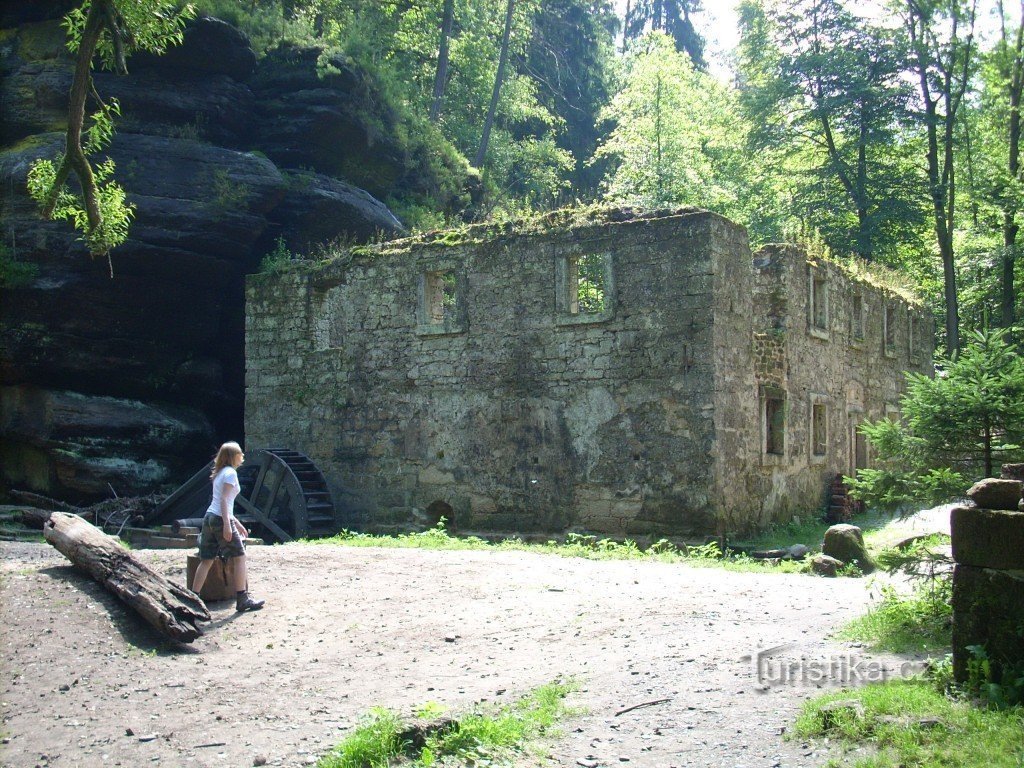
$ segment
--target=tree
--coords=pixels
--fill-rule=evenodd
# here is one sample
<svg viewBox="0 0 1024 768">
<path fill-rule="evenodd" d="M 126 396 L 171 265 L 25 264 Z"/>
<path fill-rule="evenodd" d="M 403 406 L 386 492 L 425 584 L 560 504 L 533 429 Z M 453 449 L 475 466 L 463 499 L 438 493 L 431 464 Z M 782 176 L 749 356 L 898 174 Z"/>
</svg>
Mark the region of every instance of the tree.
<svg viewBox="0 0 1024 768">
<path fill-rule="evenodd" d="M 491 132 L 503 82 L 509 54 L 509 44 L 515 7 L 515 0 L 508 0 L 507 4 L 498 64 L 491 98 L 483 128 L 480 143 L 475 162 L 477 168 L 483 167 Z"/>
<path fill-rule="evenodd" d="M 640 39 L 648 31 L 663 31 L 671 37 L 678 51 L 687 53 L 696 69 L 703 70 L 708 66 L 703 56 L 705 40 L 696 30 L 690 18 L 691 14 L 698 13 L 702 10 L 701 0 L 636 0 L 626 5 L 624 28 L 625 39 L 630 40 Z"/>
<path fill-rule="evenodd" d="M 1019 210 L 1024 199 L 1024 170 L 1021 166 L 1021 100 L 1024 87 L 1024 1 L 1020 5 L 1017 27 L 1008 27 L 1003 0 L 997 2 L 1000 23 L 998 39 L 994 48 L 983 57 L 981 70 L 983 83 L 977 118 L 979 125 L 980 151 L 967 156 L 972 161 L 974 154 L 980 155 L 977 164 L 983 168 L 983 177 L 989 181 L 982 195 L 998 209 L 1001 217 L 1000 227 L 1002 237 L 1000 287 L 1000 326 L 1011 329 L 1016 320 L 1016 298 L 1014 286 L 1014 273 L 1018 258 Z"/>
<path fill-rule="evenodd" d="M 798 170 L 798 190 L 793 205 L 804 212 L 828 245 L 840 253 L 854 253 L 869 261 L 884 255 L 889 261 L 902 243 L 910 240 L 922 221 L 917 175 L 909 162 L 900 133 L 909 94 L 901 79 L 902 51 L 890 31 L 851 15 L 838 0 L 788 0 L 766 7 L 760 2 L 749 0 L 741 6 L 741 37 L 740 50 L 741 102 L 752 125 L 750 134 L 753 151 L 781 154 Z"/>
<path fill-rule="evenodd" d="M 440 115 L 441 107 L 447 76 L 449 57 L 450 40 L 454 18 L 454 0 L 444 0 L 438 59 L 433 94 L 429 116 L 432 121 L 436 122 Z"/>
<path fill-rule="evenodd" d="M 686 55 L 677 51 L 672 40 L 661 32 L 651 32 L 627 56 L 622 87 L 601 116 L 615 125 L 598 149 L 597 158 L 609 158 L 614 163 L 605 180 L 609 198 L 649 206 L 689 204 L 707 207 L 743 221 L 747 204 L 757 204 L 748 193 L 751 175 L 744 147 L 746 128 L 739 114 L 734 92 L 707 74 L 696 71 Z"/>
<path fill-rule="evenodd" d="M 618 29 L 618 19 L 609 0 L 545 0 L 534 16 L 529 44 L 520 65 L 528 76 L 536 83 L 538 101 L 564 124 L 564 130 L 557 134 L 557 145 L 571 153 L 575 161 L 572 178 L 574 195 L 586 197 L 594 194 L 605 169 L 601 165 L 588 162 L 595 152 L 601 133 L 598 123 L 599 113 L 609 102 L 614 61 L 614 37 Z"/>
<path fill-rule="evenodd" d="M 911 70 L 917 79 L 922 112 L 920 118 L 926 137 L 926 164 L 935 233 L 943 267 L 945 312 L 946 348 L 951 354 L 959 350 L 959 323 L 957 285 L 954 255 L 954 234 L 956 219 L 955 151 L 957 116 L 970 82 L 975 51 L 973 39 L 977 0 L 905 0 L 903 19 L 911 50 Z"/>
<path fill-rule="evenodd" d="M 170 45 L 182 41 L 184 22 L 194 14 L 190 5 L 177 9 L 173 3 L 162 0 L 86 0 L 80 7 L 70 12 L 63 21 L 69 37 L 68 47 L 77 57 L 69 98 L 68 119 L 64 153 L 56 162 L 45 159 L 34 162 L 28 177 L 29 192 L 39 205 L 45 218 L 67 218 L 80 230 L 93 256 L 107 254 L 126 239 L 134 209 L 126 202 L 124 190 L 113 180 L 114 162 L 108 158 L 94 166 L 89 158 L 109 144 L 113 131 L 113 117 L 120 113 L 116 99 L 104 104 L 92 84 L 92 61 L 97 52 L 104 67 L 127 74 L 126 58 L 139 49 L 161 54 Z M 85 129 L 85 108 L 90 93 L 98 104 L 98 111 L 92 115 L 90 128 Z M 73 173 L 81 189 L 80 194 L 70 191 L 66 183 Z"/>
<path fill-rule="evenodd" d="M 882 468 L 859 470 L 856 479 L 849 479 L 853 495 L 876 505 L 892 507 L 908 501 L 942 501 L 963 492 L 975 478 L 992 476 L 999 462 L 1020 460 L 1024 453 L 1024 360 L 1007 341 L 1007 329 L 988 329 L 972 333 L 971 340 L 957 355 L 939 361 L 940 374 L 933 378 L 913 373 L 907 375 L 907 390 L 900 404 L 905 423 L 883 420 L 863 425 L 862 430 L 872 442 Z"/>
</svg>

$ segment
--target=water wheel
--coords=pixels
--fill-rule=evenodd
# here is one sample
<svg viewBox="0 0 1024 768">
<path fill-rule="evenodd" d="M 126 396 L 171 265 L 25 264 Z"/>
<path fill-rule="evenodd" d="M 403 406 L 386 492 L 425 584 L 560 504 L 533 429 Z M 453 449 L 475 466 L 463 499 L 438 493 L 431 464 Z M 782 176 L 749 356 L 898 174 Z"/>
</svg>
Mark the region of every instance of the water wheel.
<svg viewBox="0 0 1024 768">
<path fill-rule="evenodd" d="M 339 530 L 336 512 L 328 485 L 313 461 L 298 451 L 280 448 L 247 451 L 245 463 L 239 468 L 240 492 L 235 502 L 235 513 L 255 534 L 267 539 L 283 541 L 332 535 Z M 208 464 L 170 496 L 146 518 L 145 525 L 179 523 L 193 524 L 204 515 L 211 496 L 209 473 L 213 464 Z"/>
</svg>

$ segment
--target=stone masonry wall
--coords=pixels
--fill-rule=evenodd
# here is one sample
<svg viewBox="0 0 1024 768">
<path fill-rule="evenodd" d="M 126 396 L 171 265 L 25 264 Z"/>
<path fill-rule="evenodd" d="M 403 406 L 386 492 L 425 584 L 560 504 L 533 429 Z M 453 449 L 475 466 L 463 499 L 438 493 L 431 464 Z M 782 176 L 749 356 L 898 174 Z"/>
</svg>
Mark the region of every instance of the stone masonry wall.
<svg viewBox="0 0 1024 768">
<path fill-rule="evenodd" d="M 905 370 L 930 371 L 932 327 L 925 313 L 890 293 L 852 279 L 833 264 L 812 262 L 797 248 L 771 245 L 752 258 L 744 230 L 713 213 L 687 210 L 669 215 L 617 220 L 514 234 L 501 228 L 359 249 L 323 266 L 272 276 L 253 276 L 248 285 L 246 430 L 249 447 L 291 447 L 309 454 L 329 479 L 347 526 L 378 531 L 430 526 L 443 516 L 460 531 L 557 532 L 571 529 L 635 536 L 741 533 L 822 508 L 827 483 L 836 472 L 851 473 L 857 453 L 854 429 L 862 420 L 895 413 Z M 564 284 L 584 256 L 603 274 L 606 292 L 604 308 L 572 315 Z M 776 417 L 782 434 L 768 451 L 767 397 L 785 404 Z M 825 430 L 814 435 L 812 415 L 816 404 Z M 853 295 L 859 295 L 862 322 L 853 323 Z M 910 355 L 910 318 L 915 324 L 915 355 Z"/>
<path fill-rule="evenodd" d="M 475 243 L 386 245 L 377 253 L 351 256 L 313 272 L 251 279 L 248 290 L 246 439 L 250 447 L 287 445 L 311 455 L 331 482 L 349 526 L 380 530 L 430 524 L 443 514 L 460 530 L 559 531 L 574 528 L 621 534 L 696 534 L 713 530 L 720 500 L 715 493 L 714 353 L 715 289 L 717 260 L 734 270 L 750 262 L 744 231 L 712 213 L 696 212 L 667 218 L 592 225 L 531 236 L 501 236 Z M 557 282 L 567 256 L 601 255 L 610 270 L 606 313 L 598 317 L 572 316 L 560 305 Z M 442 327 L 425 321 L 422 303 L 432 288 L 426 275 L 445 271 L 456 276 L 455 302 Z"/>
<path fill-rule="evenodd" d="M 810 259 L 799 247 L 767 246 L 754 255 L 754 296 L 753 373 L 747 392 L 737 395 L 759 404 L 748 437 L 747 453 L 725 455 L 726 474 L 744 488 L 752 508 L 746 517 L 758 527 L 791 518 L 795 514 L 822 508 L 827 487 L 835 473 L 852 474 L 857 462 L 856 428 L 862 421 L 897 415 L 899 399 L 904 389 L 904 370 L 928 374 L 932 371 L 933 329 L 930 314 L 890 290 L 851 278 L 834 263 Z M 784 437 L 782 454 L 767 453 L 764 397 L 774 395 L 785 399 Z M 816 454 L 812 422 L 814 405 L 825 408 L 825 450 Z M 862 437 L 861 464 L 872 461 L 869 448 Z M 886 324 L 893 325 L 886 345 Z M 738 519 L 729 527 L 742 528 Z M 915 337 L 911 348 L 911 322 Z M 860 321 L 854 317 L 859 306 Z"/>
</svg>

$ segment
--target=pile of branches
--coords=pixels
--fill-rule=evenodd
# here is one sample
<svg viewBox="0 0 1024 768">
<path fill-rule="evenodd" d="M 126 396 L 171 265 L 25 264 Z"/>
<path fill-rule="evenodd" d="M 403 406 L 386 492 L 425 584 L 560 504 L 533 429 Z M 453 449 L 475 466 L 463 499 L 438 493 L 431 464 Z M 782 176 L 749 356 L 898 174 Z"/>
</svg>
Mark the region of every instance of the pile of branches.
<svg viewBox="0 0 1024 768">
<path fill-rule="evenodd" d="M 42 495 L 25 491 L 12 490 L 10 495 L 20 502 L 32 506 L 33 510 L 25 510 L 22 515 L 22 523 L 33 530 L 41 530 L 50 512 L 59 511 L 79 516 L 108 533 L 118 534 L 126 527 L 139 523 L 163 501 L 166 495 L 156 493 L 144 496 L 130 497 L 117 497 L 101 501 L 88 506 L 79 507 Z"/>
</svg>

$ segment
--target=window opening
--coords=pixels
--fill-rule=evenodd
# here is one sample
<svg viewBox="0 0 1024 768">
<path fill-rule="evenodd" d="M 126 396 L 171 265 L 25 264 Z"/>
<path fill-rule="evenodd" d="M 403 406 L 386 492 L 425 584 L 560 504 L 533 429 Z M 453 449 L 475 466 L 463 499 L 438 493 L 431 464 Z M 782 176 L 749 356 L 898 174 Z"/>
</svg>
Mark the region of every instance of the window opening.
<svg viewBox="0 0 1024 768">
<path fill-rule="evenodd" d="M 812 405 L 812 451 L 815 456 L 825 456 L 827 449 L 827 431 L 826 408 L 824 404 L 816 403 Z"/>
<path fill-rule="evenodd" d="M 765 397 L 764 411 L 766 440 L 765 447 L 765 452 L 769 454 L 780 455 L 784 454 L 785 412 L 785 398 L 779 394 L 767 393 Z"/>
<path fill-rule="evenodd" d="M 426 318 L 428 323 L 438 325 L 454 322 L 456 311 L 456 278 L 453 270 L 426 272 L 425 279 Z"/>
<path fill-rule="evenodd" d="M 827 283 L 824 275 L 813 274 L 812 279 L 811 301 L 812 305 L 812 323 L 815 328 L 821 330 L 828 330 L 828 322 Z"/>
<path fill-rule="evenodd" d="M 896 309 L 892 306 L 887 306 L 885 310 L 884 325 L 884 350 L 886 354 L 894 354 L 895 350 Z"/>
<path fill-rule="evenodd" d="M 912 314 L 909 315 L 908 330 L 908 348 L 910 359 L 917 359 L 918 355 L 916 347 L 918 333 L 917 320 Z"/>
<path fill-rule="evenodd" d="M 570 315 L 603 313 L 606 308 L 605 261 L 602 256 L 594 254 L 567 258 L 567 301 Z"/>
<path fill-rule="evenodd" d="M 864 338 L 864 303 L 862 294 L 857 293 L 853 296 L 852 307 L 852 337 L 854 341 L 862 341 Z"/>
</svg>

